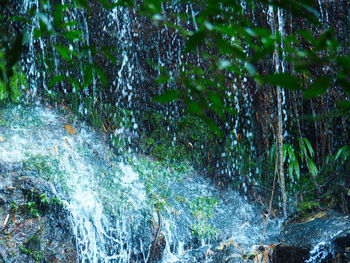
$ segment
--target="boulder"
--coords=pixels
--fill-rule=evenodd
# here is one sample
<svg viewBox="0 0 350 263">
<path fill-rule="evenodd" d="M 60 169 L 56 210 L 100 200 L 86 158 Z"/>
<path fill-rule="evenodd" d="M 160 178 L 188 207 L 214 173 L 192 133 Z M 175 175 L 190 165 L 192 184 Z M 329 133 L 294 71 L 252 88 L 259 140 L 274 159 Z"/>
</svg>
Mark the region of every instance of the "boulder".
<svg viewBox="0 0 350 263">
<path fill-rule="evenodd" d="M 348 215 L 343 215 L 331 210 L 321 210 L 309 215 L 301 220 L 291 220 L 284 225 L 279 237 L 280 242 L 273 251 L 272 262 L 277 263 L 296 263 L 313 262 L 318 263 L 339 262 L 349 262 L 350 232 L 350 219 Z"/>
</svg>

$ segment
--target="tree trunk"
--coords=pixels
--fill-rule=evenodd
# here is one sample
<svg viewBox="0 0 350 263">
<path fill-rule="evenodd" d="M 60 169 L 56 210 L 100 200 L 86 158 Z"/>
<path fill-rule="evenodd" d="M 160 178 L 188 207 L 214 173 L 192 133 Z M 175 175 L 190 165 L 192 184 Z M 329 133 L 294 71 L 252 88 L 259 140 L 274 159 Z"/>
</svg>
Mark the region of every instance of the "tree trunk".
<svg viewBox="0 0 350 263">
<path fill-rule="evenodd" d="M 276 131 L 278 151 L 277 149 L 278 156 L 277 160 L 278 164 L 278 173 L 282 196 L 282 200 L 283 214 L 286 218 L 287 214 L 287 203 L 286 182 L 284 172 L 283 147 L 283 122 L 282 99 L 282 94 L 281 87 L 277 86 L 277 133 Z M 282 10 L 278 9 L 276 17 L 274 8 L 271 5 L 269 11 L 272 32 L 276 33 L 277 30 L 281 34 L 282 38 L 284 34 L 283 23 L 283 14 Z M 284 72 L 285 68 L 283 64 L 285 62 L 280 60 L 279 52 L 279 48 L 276 44 L 276 48 L 274 53 L 274 57 L 275 69 L 276 73 Z M 281 45 L 282 49 L 283 49 L 283 43 Z"/>
</svg>

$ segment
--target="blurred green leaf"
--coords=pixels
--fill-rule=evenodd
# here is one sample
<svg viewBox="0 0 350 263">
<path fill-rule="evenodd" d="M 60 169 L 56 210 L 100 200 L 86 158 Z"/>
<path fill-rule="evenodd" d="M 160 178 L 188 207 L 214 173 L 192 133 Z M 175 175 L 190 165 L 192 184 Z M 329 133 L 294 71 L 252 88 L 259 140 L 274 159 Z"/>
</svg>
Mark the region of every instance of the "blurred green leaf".
<svg viewBox="0 0 350 263">
<path fill-rule="evenodd" d="M 309 99 L 322 94 L 327 90 L 329 86 L 331 81 L 331 77 L 329 76 L 324 76 L 315 80 L 304 93 L 304 97 L 305 99 Z"/>
<path fill-rule="evenodd" d="M 62 75 L 57 75 L 53 77 L 52 77 L 49 83 L 49 87 L 51 88 L 55 86 L 56 84 L 57 83 L 62 81 L 65 80 L 66 76 Z"/>
<path fill-rule="evenodd" d="M 55 45 L 55 48 L 60 55 L 67 61 L 68 61 L 68 62 L 72 60 L 71 55 L 73 55 L 77 56 L 77 53 L 71 50 L 67 47 L 62 45 Z"/>
<path fill-rule="evenodd" d="M 256 76 L 257 75 L 257 71 L 254 65 L 248 62 L 245 62 L 245 67 L 250 75 L 252 76 Z"/>
<path fill-rule="evenodd" d="M 346 100 L 341 100 L 337 102 L 337 106 L 340 110 L 345 111 L 345 112 L 350 111 L 350 101 Z"/>
<path fill-rule="evenodd" d="M 34 39 L 37 39 L 43 36 L 44 34 L 44 32 L 39 29 L 35 28 L 34 27 L 33 34 Z"/>
<path fill-rule="evenodd" d="M 66 37 L 67 39 L 74 40 L 81 40 L 82 38 L 82 31 L 78 30 L 73 30 L 65 32 L 64 31 L 63 36 Z"/>
<path fill-rule="evenodd" d="M 41 30 L 44 32 L 50 32 L 53 28 L 48 17 L 48 15 L 41 12 L 40 12 L 36 15 L 39 17 L 40 29 Z"/>
<path fill-rule="evenodd" d="M 302 139 L 304 140 L 304 142 L 308 149 L 310 154 L 310 157 L 313 157 L 314 153 L 313 149 L 311 145 L 311 144 L 307 138 Z"/>
<path fill-rule="evenodd" d="M 79 24 L 78 23 L 76 20 L 72 20 L 74 21 L 69 21 L 61 23 L 61 28 L 71 28 Z"/>
<path fill-rule="evenodd" d="M 280 86 L 286 88 L 290 90 L 299 90 L 301 89 L 301 85 L 300 80 L 296 77 L 288 73 L 275 73 L 277 74 L 272 74 L 265 77 L 265 82 L 271 84 L 275 86 Z"/>
<path fill-rule="evenodd" d="M 180 98 L 180 94 L 178 90 L 167 90 L 162 94 L 154 97 L 153 100 L 155 102 L 163 103 L 172 102 Z"/>
<path fill-rule="evenodd" d="M 83 68 L 83 73 L 84 81 L 82 85 L 83 87 L 87 87 L 88 86 L 92 83 L 93 79 L 93 65 L 92 65 L 88 63 L 89 64 L 86 64 Z"/>
<path fill-rule="evenodd" d="M 14 67 L 14 73 L 10 80 L 9 87 L 10 87 L 11 99 L 14 102 L 19 102 L 21 95 L 21 90 L 26 87 L 27 83 L 25 76 L 23 73 L 19 72 L 18 68 Z"/>
<path fill-rule="evenodd" d="M 297 33 L 298 34 L 306 40 L 310 42 L 313 45 L 311 46 L 315 46 L 317 45 L 317 41 L 313 35 L 310 30 L 297 30 L 296 34 Z"/>
<path fill-rule="evenodd" d="M 106 88 L 108 84 L 107 80 L 107 77 L 105 73 L 101 67 L 99 67 L 95 62 L 94 66 L 95 70 L 96 70 L 97 74 L 99 77 L 102 83 Z"/>
<path fill-rule="evenodd" d="M 311 158 L 307 156 L 306 158 L 308 165 L 310 169 L 310 171 L 313 176 L 317 176 L 318 172 L 318 170 L 315 164 Z"/>
<path fill-rule="evenodd" d="M 294 169 L 296 176 L 297 179 L 300 179 L 300 172 L 299 163 L 297 159 L 295 158 L 293 162 L 294 166 Z"/>
<path fill-rule="evenodd" d="M 350 151 L 350 147 L 346 145 L 344 146 L 339 149 L 334 157 L 335 162 L 342 154 L 343 154 L 347 152 L 347 155 L 349 155 Z"/>
<path fill-rule="evenodd" d="M 214 133 L 215 134 L 220 138 L 222 137 L 222 133 L 219 128 L 213 120 L 209 118 L 203 116 L 201 117 L 208 126 Z"/>
<path fill-rule="evenodd" d="M 294 166 L 294 162 L 290 161 L 289 160 L 288 168 L 289 176 L 292 177 L 293 175 Z"/>
<path fill-rule="evenodd" d="M 165 75 L 161 75 L 161 77 L 160 75 L 156 81 L 157 84 L 163 84 L 168 82 L 170 78 L 170 76 Z"/>
<path fill-rule="evenodd" d="M 89 8 L 88 4 L 88 0 L 74 0 L 74 1 L 78 8 L 79 7 Z"/>
<path fill-rule="evenodd" d="M 206 32 L 202 30 L 196 32 L 192 35 L 191 35 L 186 43 L 185 52 L 188 52 L 193 50 L 199 46 L 204 40 L 206 36 Z"/>
<path fill-rule="evenodd" d="M 68 77 L 67 80 L 71 83 L 74 88 L 79 90 L 79 81 L 77 79 L 70 77 Z"/>
<path fill-rule="evenodd" d="M 2 81 L 0 81 L 0 100 L 3 100 L 8 98 L 8 89 L 6 83 Z"/>
<path fill-rule="evenodd" d="M 113 63 L 115 65 L 117 65 L 117 60 L 115 55 L 110 51 L 112 49 L 109 47 L 103 47 L 101 50 L 101 52 L 105 55 L 107 59 Z"/>
<path fill-rule="evenodd" d="M 203 115 L 203 109 L 199 103 L 191 99 L 187 99 L 186 98 L 185 103 L 187 107 L 186 110 L 190 113 L 195 114 L 200 116 Z"/>
</svg>

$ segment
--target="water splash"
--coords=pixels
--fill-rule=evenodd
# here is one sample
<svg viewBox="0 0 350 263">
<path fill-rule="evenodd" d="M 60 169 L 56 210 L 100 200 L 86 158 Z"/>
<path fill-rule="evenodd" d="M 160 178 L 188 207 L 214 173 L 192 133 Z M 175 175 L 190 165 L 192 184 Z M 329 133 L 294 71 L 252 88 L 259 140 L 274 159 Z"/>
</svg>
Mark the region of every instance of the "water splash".
<svg viewBox="0 0 350 263">
<path fill-rule="evenodd" d="M 321 242 L 319 243 L 313 247 L 309 254 L 310 254 L 309 258 L 304 262 L 308 263 L 312 263 L 323 262 L 327 262 L 325 261 L 330 255 L 333 259 L 332 255 L 334 251 L 330 244 L 325 242 Z"/>
</svg>

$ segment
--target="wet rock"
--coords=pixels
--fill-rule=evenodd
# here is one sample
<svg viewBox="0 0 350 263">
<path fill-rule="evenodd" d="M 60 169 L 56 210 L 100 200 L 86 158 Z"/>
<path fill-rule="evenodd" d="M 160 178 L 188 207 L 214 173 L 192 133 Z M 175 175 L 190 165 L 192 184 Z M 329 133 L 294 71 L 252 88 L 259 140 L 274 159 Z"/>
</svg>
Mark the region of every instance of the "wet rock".
<svg viewBox="0 0 350 263">
<path fill-rule="evenodd" d="M 333 254 L 333 262 L 350 262 L 350 229 L 349 229 L 345 231 L 344 231 L 338 235 L 332 240 Z"/>
<path fill-rule="evenodd" d="M 162 258 L 164 249 L 166 244 L 165 237 L 163 233 L 160 233 L 157 238 L 157 239 L 153 241 L 153 244 L 150 253 L 150 257 L 149 262 L 159 262 Z"/>
<path fill-rule="evenodd" d="M 18 171 L 22 170 L 22 163 L 21 161 L 17 162 L 10 162 L 12 161 L 6 162 L 1 162 L 1 159 L 0 162 L 0 173 L 5 173 Z"/>
<path fill-rule="evenodd" d="M 186 252 L 184 256 L 183 262 L 189 263 L 200 262 L 205 262 L 203 261 L 209 262 L 213 262 L 209 260 L 213 259 L 212 258 L 212 249 L 210 245 L 204 245 L 206 246 L 202 246 L 196 249 L 192 249 Z"/>
<path fill-rule="evenodd" d="M 54 195 L 51 185 L 45 181 L 37 178 L 33 174 L 20 170 L 20 165 L 10 167 L 6 165 L 7 173 L 0 173 L 0 258 L 0 262 L 8 263 L 27 262 L 25 263 L 40 262 L 76 262 L 76 255 L 75 246 L 67 221 L 67 212 L 61 204 L 53 199 Z M 5 165 L 0 165 L 0 169 L 4 169 Z"/>
<path fill-rule="evenodd" d="M 6 198 L 0 193 L 0 205 L 4 205 L 5 203 Z"/>
<path fill-rule="evenodd" d="M 324 211 L 318 211 L 306 217 L 302 220 L 286 223 L 281 233 L 279 239 L 281 243 L 276 246 L 273 253 L 272 262 L 277 263 L 288 263 L 315 262 L 320 263 L 337 262 L 348 262 L 347 259 L 348 252 L 347 247 L 350 247 L 350 220 L 349 216 L 340 214 L 330 210 L 326 210 Z"/>
<path fill-rule="evenodd" d="M 311 248 L 310 246 L 300 247 L 294 245 L 284 244 L 279 244 L 278 247 L 277 245 L 273 254 L 273 262 L 278 263 L 283 263 L 281 262 L 290 263 L 302 263 L 309 258 L 309 253 Z"/>
</svg>

